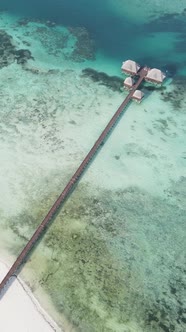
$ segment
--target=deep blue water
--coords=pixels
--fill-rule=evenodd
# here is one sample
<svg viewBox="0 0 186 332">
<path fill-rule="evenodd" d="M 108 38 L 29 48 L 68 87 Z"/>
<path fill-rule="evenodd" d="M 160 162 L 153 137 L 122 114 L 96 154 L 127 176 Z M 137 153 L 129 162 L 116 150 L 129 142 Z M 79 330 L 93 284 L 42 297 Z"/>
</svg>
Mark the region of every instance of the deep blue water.
<svg viewBox="0 0 186 332">
<path fill-rule="evenodd" d="M 81 26 L 85 26 L 96 40 L 98 47 L 101 47 L 106 50 L 110 50 L 111 53 L 115 54 L 122 49 L 125 44 L 124 40 L 122 38 L 118 38 L 121 32 L 120 28 L 125 31 L 134 29 L 127 20 L 123 20 L 114 14 L 104 0 L 102 1 L 97 0 L 93 1 L 79 0 L 80 1 L 70 0 L 35 0 L 26 3 L 22 0 L 12 1 L 14 0 L 4 1 L 1 2 L 0 8 L 5 8 L 13 12 L 27 16 L 45 19 L 49 19 L 58 23 L 66 25 Z"/>
<path fill-rule="evenodd" d="M 186 45 L 185 41 L 186 37 L 186 27 L 184 17 L 171 15 L 166 16 L 148 24 L 146 23 L 138 25 L 125 16 L 121 17 L 114 13 L 106 0 L 53 0 L 34 0 L 30 1 L 20 0 L 1 0 L 0 9 L 6 9 L 10 12 L 29 17 L 51 20 L 63 25 L 78 26 L 85 26 L 89 31 L 96 42 L 96 46 L 104 52 L 106 56 L 116 58 L 120 62 L 126 58 L 132 58 L 144 64 L 145 63 L 151 66 L 157 66 L 164 69 L 168 69 L 172 75 L 186 67 Z M 152 38 L 154 33 L 159 35 L 160 40 L 156 48 L 152 50 L 146 43 L 146 38 Z M 168 39 L 174 32 L 179 33 L 177 37 L 173 36 L 173 46 L 170 55 L 170 47 L 165 48 Z M 162 38 L 162 32 L 168 35 Z"/>
</svg>

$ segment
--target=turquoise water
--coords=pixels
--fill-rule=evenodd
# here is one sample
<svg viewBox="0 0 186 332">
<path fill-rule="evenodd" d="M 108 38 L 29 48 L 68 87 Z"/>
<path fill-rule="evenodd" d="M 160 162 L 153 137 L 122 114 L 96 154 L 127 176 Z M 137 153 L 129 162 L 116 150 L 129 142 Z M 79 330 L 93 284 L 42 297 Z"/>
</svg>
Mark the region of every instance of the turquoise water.
<svg viewBox="0 0 186 332">
<path fill-rule="evenodd" d="M 109 139 L 68 201 L 58 215 L 26 265 L 32 272 L 29 277 L 23 274 L 35 293 L 41 287 L 49 296 L 57 313 L 58 323 L 67 331 L 72 331 L 64 318 L 73 326 L 73 331 L 88 332 L 184 332 L 186 328 L 185 285 L 185 208 L 186 204 L 185 138 L 186 34 L 184 3 L 182 9 L 169 11 L 169 7 L 155 8 L 149 16 L 137 17 L 141 8 L 150 12 L 151 8 L 148 1 L 136 8 L 136 17 L 128 4 L 117 10 L 122 2 L 102 1 L 42 1 L 36 0 L 31 3 L 23 1 L 1 1 L 0 8 L 2 45 L 0 56 L 1 93 L 0 138 L 1 159 L 0 194 L 1 234 L 8 234 L 8 240 L 2 239 L 1 244 L 10 254 L 17 255 L 45 214 L 99 134 L 123 99 L 122 84 L 120 68 L 122 61 L 128 58 L 134 59 L 140 63 L 163 69 L 170 79 L 166 85 L 157 91 L 145 90 L 146 98 L 140 106 L 132 105 Z M 81 71 L 87 68 L 95 69 L 92 80 Z M 21 52 L 28 49 L 26 55 Z"/>
<path fill-rule="evenodd" d="M 82 26 L 86 27 L 95 41 L 96 47 L 101 50 L 105 57 L 108 57 L 119 62 L 123 61 L 123 54 L 128 58 L 134 58 L 141 63 L 146 63 L 150 66 L 157 66 L 163 69 L 168 69 L 171 75 L 185 70 L 185 53 L 186 49 L 185 42 L 185 36 L 186 32 L 185 23 L 185 12 L 183 9 L 181 14 L 167 14 L 163 12 L 157 17 L 151 17 L 151 21 L 138 22 L 125 15 L 125 9 L 129 5 L 124 5 L 123 15 L 114 12 L 110 2 L 104 1 L 88 1 L 82 0 L 77 2 L 73 0 L 69 1 L 52 0 L 44 1 L 34 1 L 31 3 L 23 1 L 12 1 L 1 1 L 1 8 L 10 10 L 11 13 L 16 13 L 22 16 L 54 21 L 58 24 L 69 26 Z"/>
</svg>

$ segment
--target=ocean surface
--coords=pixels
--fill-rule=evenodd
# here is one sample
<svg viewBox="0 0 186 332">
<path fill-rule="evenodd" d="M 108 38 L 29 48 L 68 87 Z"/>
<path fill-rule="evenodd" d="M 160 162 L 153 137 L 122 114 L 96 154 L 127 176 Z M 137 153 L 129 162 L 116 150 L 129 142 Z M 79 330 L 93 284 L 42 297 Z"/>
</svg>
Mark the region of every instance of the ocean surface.
<svg viewBox="0 0 186 332">
<path fill-rule="evenodd" d="M 22 269 L 21 276 L 29 285 L 35 295 L 57 322 L 63 331 L 96 332 L 184 332 L 186 328 L 185 280 L 186 206 L 186 94 L 186 1 L 145 1 L 133 0 L 132 4 L 123 0 L 47 0 L 43 1 L 1 0 L 0 7 L 0 172 L 0 255 L 12 262 L 43 218 L 126 95 L 122 87 L 124 77 L 120 69 L 123 60 L 132 59 L 143 65 L 157 67 L 165 72 L 167 77 L 162 87 L 142 85 L 145 97 L 140 105 L 132 102 L 72 194 L 64 205 Z"/>
<path fill-rule="evenodd" d="M 130 19 L 127 10 L 128 5 L 123 1 L 123 10 L 114 11 L 110 1 L 103 0 L 100 4 L 99 0 L 90 1 L 81 0 L 77 2 L 73 0 L 54 0 L 40 1 L 34 0 L 30 3 L 22 0 L 16 1 L 7 1 L 1 0 L 1 8 L 9 10 L 12 14 L 16 14 L 43 20 L 50 20 L 62 25 L 69 26 L 85 26 L 95 41 L 97 48 L 101 50 L 106 57 L 111 57 L 119 62 L 123 61 L 123 53 L 125 57 L 134 58 L 139 62 L 146 63 L 150 66 L 157 66 L 163 69 L 168 69 L 171 75 L 185 68 L 185 53 L 186 49 L 185 42 L 186 29 L 185 22 L 185 13 L 183 3 L 178 16 L 175 12 L 169 13 L 168 9 L 161 12 L 161 6 L 159 16 L 156 12 L 156 6 L 152 7 L 151 17 L 150 21 L 145 17 L 142 22 L 138 23 L 138 17 L 139 9 L 136 2 L 136 23 L 134 18 Z M 117 8 L 122 1 L 116 1 L 115 6 Z M 175 10 L 179 10 L 179 5 Z"/>
</svg>

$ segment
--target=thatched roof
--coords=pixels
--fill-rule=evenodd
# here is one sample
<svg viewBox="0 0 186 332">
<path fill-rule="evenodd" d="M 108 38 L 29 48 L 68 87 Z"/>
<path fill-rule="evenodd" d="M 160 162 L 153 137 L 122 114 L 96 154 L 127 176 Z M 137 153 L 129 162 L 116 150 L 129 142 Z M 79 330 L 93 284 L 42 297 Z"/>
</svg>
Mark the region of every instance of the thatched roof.
<svg viewBox="0 0 186 332">
<path fill-rule="evenodd" d="M 127 77 L 124 81 L 124 85 L 131 87 L 133 86 L 134 82 L 134 81 L 131 77 Z"/>
<path fill-rule="evenodd" d="M 121 69 L 124 71 L 134 74 L 136 74 L 140 68 L 140 66 L 134 61 L 130 60 L 126 60 L 126 61 L 122 63 L 122 65 Z"/>
<path fill-rule="evenodd" d="M 136 99 L 141 100 L 143 98 L 144 94 L 141 90 L 135 90 L 135 92 L 134 92 L 132 97 Z"/>
<path fill-rule="evenodd" d="M 164 74 L 161 70 L 154 68 L 152 69 L 150 69 L 147 74 L 146 77 L 147 79 L 158 82 L 162 83 L 166 76 Z"/>
</svg>

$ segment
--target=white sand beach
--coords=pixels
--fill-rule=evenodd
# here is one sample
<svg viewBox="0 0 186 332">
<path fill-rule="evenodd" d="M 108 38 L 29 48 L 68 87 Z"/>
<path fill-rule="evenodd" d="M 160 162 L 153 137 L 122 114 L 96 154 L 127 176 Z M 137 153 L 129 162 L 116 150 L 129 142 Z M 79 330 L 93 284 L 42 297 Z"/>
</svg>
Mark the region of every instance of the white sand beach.
<svg viewBox="0 0 186 332">
<path fill-rule="evenodd" d="M 20 278 L 13 277 L 8 286 L 6 292 L 1 295 L 0 300 L 0 328 L 1 332 L 10 332 L 14 331 L 25 332 L 47 332 L 62 331 L 56 324 L 42 308 L 38 302 L 33 296 L 30 290 Z M 8 269 L 7 265 L 0 259 L 0 281 L 4 277 Z"/>
</svg>

